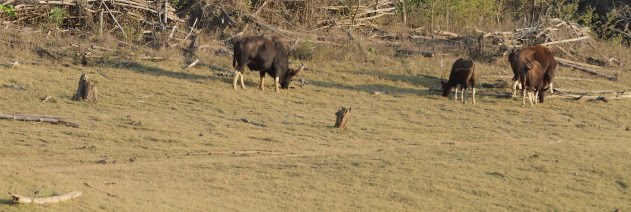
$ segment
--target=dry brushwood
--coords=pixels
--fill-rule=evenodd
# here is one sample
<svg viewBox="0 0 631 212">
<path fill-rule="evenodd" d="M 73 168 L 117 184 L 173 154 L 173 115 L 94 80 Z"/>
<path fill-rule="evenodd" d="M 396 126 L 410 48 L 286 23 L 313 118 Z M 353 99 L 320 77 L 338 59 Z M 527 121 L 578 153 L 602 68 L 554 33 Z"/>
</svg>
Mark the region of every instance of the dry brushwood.
<svg viewBox="0 0 631 212">
<path fill-rule="evenodd" d="M 15 194 L 10 194 L 14 203 L 25 204 L 35 203 L 36 204 L 45 204 L 56 203 L 65 201 L 76 198 L 82 195 L 84 193 L 81 191 L 74 191 L 65 194 L 42 198 L 34 198 L 22 196 Z"/>
<path fill-rule="evenodd" d="M 580 70 L 585 72 L 588 73 L 599 76 L 604 77 L 609 80 L 615 81 L 619 78 L 618 77 L 603 73 L 598 70 L 600 67 L 588 64 L 582 63 L 577 62 L 557 57 L 556 58 L 557 62 L 562 65 Z"/>
<path fill-rule="evenodd" d="M 72 100 L 77 101 L 83 101 L 96 102 L 97 98 L 97 93 L 96 84 L 90 82 L 85 74 L 82 74 L 79 81 L 77 90 L 75 95 L 72 99 Z"/>
<path fill-rule="evenodd" d="M 341 129 L 345 129 L 349 118 L 350 116 L 351 108 L 346 109 L 345 107 L 340 107 L 336 113 L 335 112 L 336 118 L 335 128 L 336 127 Z"/>
</svg>

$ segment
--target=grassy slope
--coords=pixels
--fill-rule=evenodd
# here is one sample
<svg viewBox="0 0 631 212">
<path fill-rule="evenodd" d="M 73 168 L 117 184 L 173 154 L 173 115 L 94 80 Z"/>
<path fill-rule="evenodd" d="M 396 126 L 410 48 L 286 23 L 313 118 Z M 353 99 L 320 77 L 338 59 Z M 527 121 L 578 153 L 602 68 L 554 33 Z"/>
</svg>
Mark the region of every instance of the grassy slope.
<svg viewBox="0 0 631 212">
<path fill-rule="evenodd" d="M 44 209 L 53 211 L 68 210 L 146 211 L 151 209 L 172 210 L 417 210 L 421 209 L 482 210 L 614 210 L 631 211 L 630 176 L 631 132 L 624 129 L 631 124 L 631 101 L 581 102 L 552 99 L 534 107 L 521 107 L 518 100 L 479 97 L 477 106 L 463 105 L 427 91 L 437 84 L 441 71 L 436 60 L 414 58 L 401 61 L 379 60 L 375 64 L 327 63 L 306 63 L 312 69 L 301 75 L 310 82 L 305 89 L 298 88 L 278 94 L 273 93 L 270 81 L 266 92 L 256 89 L 258 74 L 247 74 L 249 89 L 233 91 L 227 78 L 216 77 L 204 67 L 182 72 L 173 64 L 136 64 L 119 67 L 87 68 L 61 65 L 20 67 L 0 70 L 0 84 L 16 83 L 28 86 L 26 92 L 0 87 L 0 113 L 12 114 L 21 113 L 67 116 L 81 125 L 80 129 L 47 124 L 0 120 L 0 201 L 0 211 Z M 78 200 L 48 206 L 8 205 L 8 192 L 27 193 L 37 191 L 45 195 L 83 189 L 86 194 Z M 97 104 L 73 102 L 69 100 L 81 72 L 87 72 L 98 84 L 100 98 Z M 614 83 L 602 80 L 575 83 L 559 80 L 556 87 L 591 89 L 630 89 L 628 80 Z M 332 128 L 335 110 L 341 105 L 353 107 L 349 130 L 342 131 Z M 482 75 L 507 73 L 506 64 L 498 66 L 481 65 Z M 569 69 L 561 69 L 559 76 L 583 76 Z M 230 68 L 227 58 L 215 58 L 217 63 Z M 53 96 L 53 102 L 43 103 L 38 99 L 47 95 Z M 242 118 L 267 125 L 262 127 L 242 122 Z M 389 94 L 374 96 L 369 92 L 387 90 Z M 110 162 L 104 165 L 96 162 L 105 158 Z"/>
</svg>

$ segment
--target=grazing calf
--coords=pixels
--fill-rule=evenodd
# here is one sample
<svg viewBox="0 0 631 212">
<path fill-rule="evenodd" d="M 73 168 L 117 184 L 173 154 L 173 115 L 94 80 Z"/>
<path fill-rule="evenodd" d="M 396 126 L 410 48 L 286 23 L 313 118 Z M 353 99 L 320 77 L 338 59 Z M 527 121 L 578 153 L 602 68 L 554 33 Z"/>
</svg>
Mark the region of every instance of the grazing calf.
<svg viewBox="0 0 631 212">
<path fill-rule="evenodd" d="M 535 98 L 536 95 L 541 103 L 544 101 L 546 81 L 544 79 L 545 74 L 542 67 L 539 62 L 535 61 L 527 61 L 523 70 L 519 77 L 520 82 L 523 86 L 522 92 L 523 94 L 522 105 L 526 105 L 526 94 L 528 94 L 529 101 L 530 105 L 537 104 L 537 100 Z"/>
<path fill-rule="evenodd" d="M 246 66 L 253 71 L 259 71 L 260 75 L 260 89 L 264 91 L 264 77 L 267 72 L 274 80 L 275 84 L 275 90 L 278 94 L 280 91 L 279 86 L 284 89 L 288 88 L 292 78 L 300 72 L 304 67 L 304 63 L 298 70 L 288 69 L 288 56 L 287 51 L 282 42 L 275 39 L 269 39 L 262 36 L 252 36 L 250 37 L 246 37 L 234 44 L 233 66 L 236 70 L 233 82 L 233 86 L 236 91 L 237 87 L 237 83 L 240 76 L 241 87 L 245 88 L 243 80 L 243 75 L 244 67 Z"/>
<path fill-rule="evenodd" d="M 475 105 L 475 93 L 476 73 L 475 66 L 473 61 L 465 59 L 460 58 L 453 63 L 452 69 L 450 73 L 449 79 L 446 83 L 441 78 L 441 82 L 443 91 L 443 96 L 448 96 L 452 88 L 456 88 L 454 99 L 457 100 L 458 98 L 458 84 L 462 90 L 462 98 L 463 104 L 466 103 L 467 93 L 466 95 L 466 90 L 470 85 L 472 89 L 473 103 Z"/>
<path fill-rule="evenodd" d="M 551 94 L 553 91 L 553 81 L 555 74 L 557 63 L 552 53 L 548 47 L 541 45 L 534 45 L 536 46 L 531 46 L 515 49 L 508 55 L 508 59 L 514 74 L 512 88 L 513 96 L 516 96 L 517 87 L 521 87 L 523 86 L 520 82 L 519 77 L 524 70 L 528 61 L 535 61 L 539 63 L 543 72 L 543 78 L 545 87 L 550 90 Z"/>
</svg>

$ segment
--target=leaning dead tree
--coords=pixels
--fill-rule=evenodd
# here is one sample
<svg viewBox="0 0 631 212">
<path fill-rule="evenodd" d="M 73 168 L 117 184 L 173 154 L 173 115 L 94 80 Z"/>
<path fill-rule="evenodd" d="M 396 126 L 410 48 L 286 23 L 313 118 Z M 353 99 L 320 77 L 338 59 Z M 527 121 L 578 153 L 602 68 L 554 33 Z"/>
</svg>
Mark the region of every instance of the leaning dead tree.
<svg viewBox="0 0 631 212">
<path fill-rule="evenodd" d="M 83 101 L 96 102 L 97 98 L 97 91 L 96 86 L 97 85 L 92 82 L 90 82 L 85 74 L 82 74 L 79 81 L 77 90 L 72 100 L 77 101 Z"/>
</svg>

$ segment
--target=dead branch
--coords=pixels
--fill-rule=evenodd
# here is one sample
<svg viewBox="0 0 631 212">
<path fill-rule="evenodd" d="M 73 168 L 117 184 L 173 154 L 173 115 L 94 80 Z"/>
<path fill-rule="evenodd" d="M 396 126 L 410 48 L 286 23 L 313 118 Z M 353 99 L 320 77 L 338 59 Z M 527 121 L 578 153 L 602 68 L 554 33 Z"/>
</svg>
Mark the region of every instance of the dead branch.
<svg viewBox="0 0 631 212">
<path fill-rule="evenodd" d="M 78 128 L 79 124 L 74 123 L 66 121 L 61 117 L 49 116 L 42 115 L 38 116 L 30 115 L 16 115 L 0 114 L 0 119 L 1 119 L 24 121 L 46 122 L 49 123 L 63 125 Z"/>
<path fill-rule="evenodd" d="M 627 95 L 607 96 L 597 96 L 581 95 L 577 95 L 571 94 L 569 95 L 553 95 L 545 97 L 547 98 L 552 98 L 567 99 L 576 100 L 597 101 L 602 101 L 607 102 L 611 100 L 618 100 L 631 99 L 631 95 Z"/>
<path fill-rule="evenodd" d="M 625 92 L 620 92 L 612 90 L 573 90 L 558 88 L 554 88 L 554 89 L 555 92 L 559 92 L 565 94 L 585 95 L 590 94 L 606 94 L 619 95 Z"/>
<path fill-rule="evenodd" d="M 264 124 L 252 121 L 249 120 L 245 118 L 242 118 L 241 121 L 247 123 L 260 127 L 266 127 L 266 125 Z"/>
<path fill-rule="evenodd" d="M 191 68 L 198 64 L 200 61 L 201 60 L 197 59 L 195 60 L 183 69 L 184 70 L 190 69 Z"/>
<path fill-rule="evenodd" d="M 35 203 L 36 204 L 45 204 L 56 203 L 65 201 L 76 198 L 82 195 L 84 193 L 81 191 L 74 191 L 65 194 L 53 196 L 52 197 L 40 198 L 33 198 L 22 196 L 15 194 L 10 194 L 14 203 L 25 204 Z"/>
<path fill-rule="evenodd" d="M 159 61 L 166 60 L 166 58 L 162 57 L 147 56 L 143 56 L 143 57 L 138 58 L 142 60 Z"/>
<path fill-rule="evenodd" d="M 437 34 L 438 34 L 450 37 L 461 37 L 460 35 L 452 32 L 437 30 L 439 31 L 434 32 Z"/>
<path fill-rule="evenodd" d="M 127 35 L 124 30 L 121 26 L 118 21 L 115 17 L 112 12 L 107 5 L 103 2 L 101 2 L 102 4 L 106 9 L 110 15 L 111 17 L 114 21 L 123 34 L 126 39 L 127 39 Z"/>
<path fill-rule="evenodd" d="M 600 67 L 588 64 L 572 61 L 565 59 L 556 57 L 555 59 L 559 62 L 559 64 L 577 69 L 591 74 L 604 77 L 610 80 L 615 81 L 619 78 L 617 76 L 613 76 L 603 73 L 599 71 Z"/>
<path fill-rule="evenodd" d="M 592 38 L 589 36 L 585 36 L 577 38 L 562 40 L 558 41 L 554 41 L 545 43 L 540 44 L 542 45 L 548 45 L 546 46 L 552 45 L 566 43 L 578 41 L 587 39 Z"/>
<path fill-rule="evenodd" d="M 554 80 L 560 80 L 558 79 L 565 80 L 582 81 L 595 81 L 592 79 L 583 78 L 565 77 L 555 77 Z M 508 79 L 512 78 L 512 76 L 506 75 L 488 75 L 484 76 L 481 76 L 481 78 L 499 78 Z"/>
</svg>

